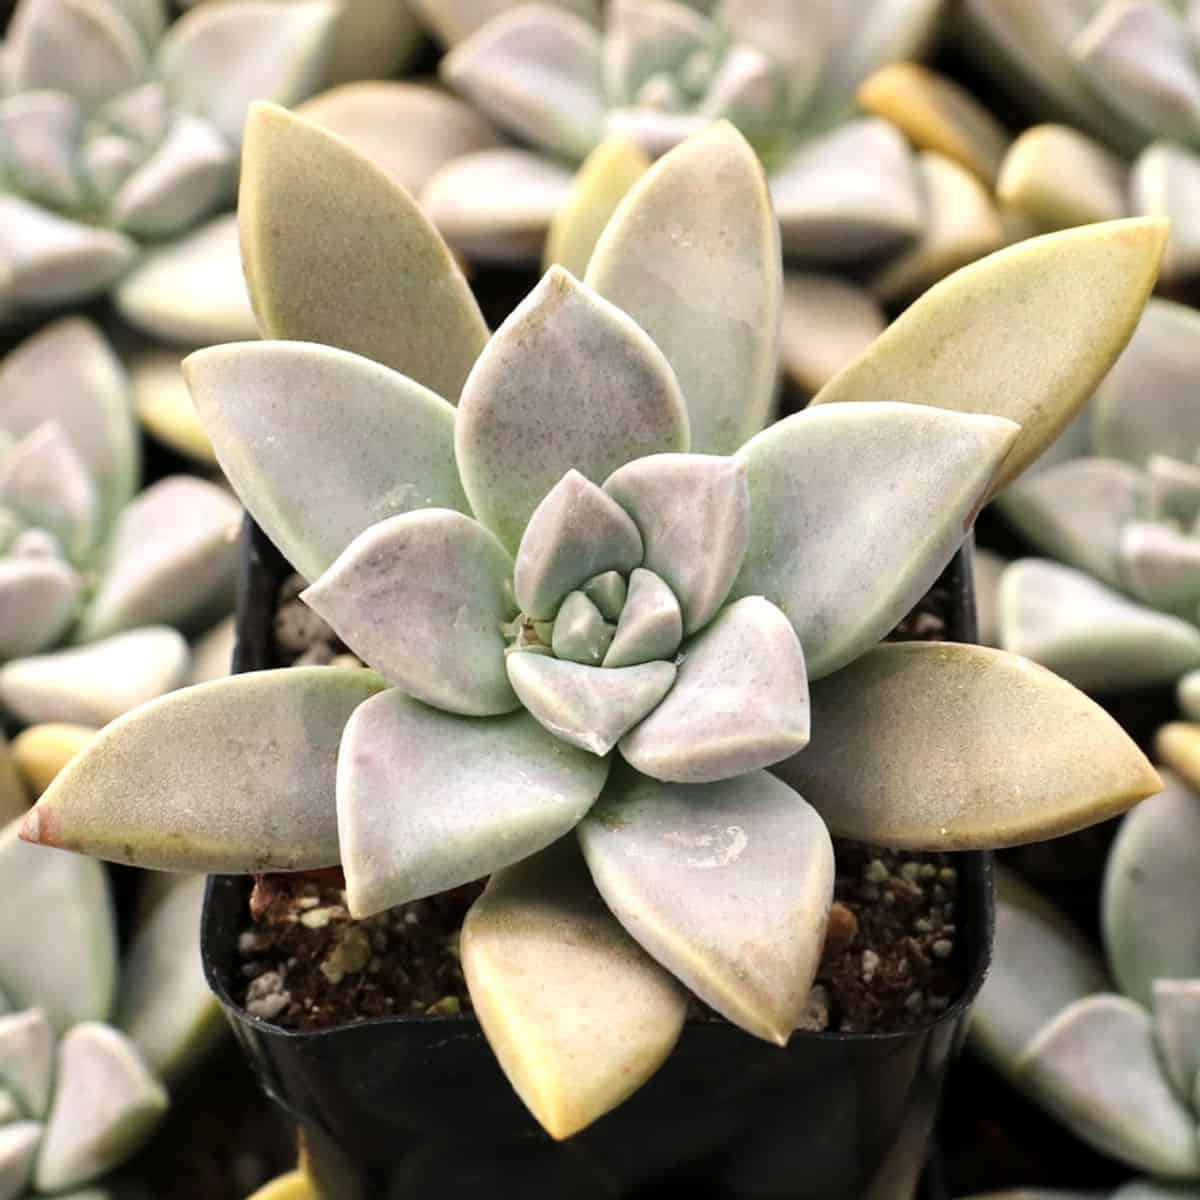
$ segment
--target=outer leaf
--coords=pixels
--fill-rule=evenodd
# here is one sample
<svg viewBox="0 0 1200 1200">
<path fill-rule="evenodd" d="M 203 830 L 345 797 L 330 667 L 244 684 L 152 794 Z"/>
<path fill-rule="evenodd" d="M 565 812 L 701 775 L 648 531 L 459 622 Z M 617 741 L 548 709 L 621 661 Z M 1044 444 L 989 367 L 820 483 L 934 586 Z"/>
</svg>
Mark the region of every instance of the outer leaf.
<svg viewBox="0 0 1200 1200">
<path fill-rule="evenodd" d="M 687 1005 L 685 992 L 626 934 L 595 893 L 577 850 L 566 840 L 538 856 L 494 875 L 464 923 L 461 947 L 463 967 L 477 1015 L 506 1075 L 522 1100 L 553 1138 L 567 1138 L 625 1100 L 659 1068 L 681 1033 Z"/>
<path fill-rule="evenodd" d="M 739 454 L 748 466 L 751 498 L 751 539 L 733 596 L 765 595 L 789 617 L 805 649 L 810 678 L 820 678 L 845 665 L 885 635 L 921 598 L 954 553 L 1018 431 L 1008 420 L 942 412 L 911 404 L 880 403 L 811 408 L 776 424 L 748 443 Z"/>
<path fill-rule="evenodd" d="M 263 342 L 203 349 L 185 359 L 185 377 L 225 473 L 256 520 L 289 561 L 308 579 L 316 579 L 369 525 L 402 513 L 430 507 L 470 512 L 454 463 L 454 410 L 446 401 L 409 379 L 365 358 L 328 347 L 296 342 Z"/>
<path fill-rule="evenodd" d="M 1010 654 L 977 646 L 927 643 L 897 643 L 880 646 L 811 689 L 813 727 L 820 733 L 805 751 L 775 768 L 775 773 L 810 799 L 834 834 L 894 846 L 948 850 L 999 847 L 1057 836 L 1118 814 L 1162 787 L 1156 772 L 1111 717 L 1081 693 L 1042 668 Z M 1040 747 L 1036 759 L 1021 750 L 1033 743 Z"/>
<path fill-rule="evenodd" d="M 662 784 L 625 771 L 615 778 L 596 809 L 580 825 L 579 836 L 592 877 L 612 912 L 639 943 L 704 1001 L 752 1034 L 784 1046 L 803 1014 L 822 951 L 833 890 L 834 860 L 830 837 L 816 812 L 788 787 L 762 770 L 704 785 Z"/>
<path fill-rule="evenodd" d="M 1096 995 L 1076 1002 L 1039 1034 L 1023 1055 L 1017 1069 L 1023 1086 L 1032 1088 L 1046 1106 L 1081 1138 L 1107 1155 L 1165 1178 L 1186 1179 L 1200 1171 L 1200 1153 L 1193 1119 L 1172 1092 L 1158 1061 L 1150 1018 L 1142 1008 L 1124 996 Z"/>
<path fill-rule="evenodd" d="M 365 355 L 399 371 L 453 401 L 488 336 L 482 316 L 461 273 L 443 242 L 412 200 L 379 169 L 345 143 L 314 124 L 262 103 L 253 105 L 247 126 L 239 210 L 246 277 L 262 334 L 266 337 L 314 341 Z"/>
<path fill-rule="evenodd" d="M 1126 586 L 1139 598 L 1156 608 L 1190 615 L 1196 612 L 1200 597 L 1200 541 L 1158 521 L 1133 521 L 1122 532 L 1119 553 Z"/>
<path fill-rule="evenodd" d="M 1167 1074 L 1179 1098 L 1188 1103 L 1196 1093 L 1197 1080 L 1200 1076 L 1200 980 L 1159 980 L 1154 981 L 1153 994 L 1156 1041 Z"/>
<path fill-rule="evenodd" d="M 662 353 L 630 318 L 559 268 L 552 268 L 491 340 L 465 384 L 456 430 L 456 450 L 462 482 L 477 516 L 513 551 L 539 503 L 572 467 L 596 484 L 627 462 L 645 455 L 688 448 L 688 416 L 677 381 Z"/>
<path fill-rule="evenodd" d="M 804 657 L 799 641 L 783 613 L 762 597 L 753 595 L 728 606 L 708 628 L 683 645 L 676 684 L 662 704 L 621 742 L 621 753 L 632 766 L 657 780 L 708 784 L 776 763 L 804 748 L 809 738 L 809 709 Z"/>
<path fill-rule="evenodd" d="M 50 1101 L 52 1076 L 54 1031 L 44 1010 L 36 1008 L 0 1016 L 0 1075 L 6 1087 L 15 1093 L 23 1111 L 33 1119 L 44 1119 Z"/>
<path fill-rule="evenodd" d="M 600 239 L 588 267 L 586 282 L 636 320 L 666 355 L 678 377 L 691 416 L 692 450 L 705 453 L 728 454 L 766 423 L 774 395 L 782 284 L 779 236 L 761 164 L 744 138 L 728 123 L 719 122 L 662 158 L 626 195 Z"/>
<path fill-rule="evenodd" d="M 1071 420 L 1129 340 L 1153 283 L 1167 230 L 1160 220 L 1139 219 L 1073 229 L 1020 243 L 961 270 L 922 296 L 875 342 L 870 351 L 832 380 L 813 402 L 820 404 L 851 400 L 893 400 L 1010 417 L 1023 427 L 996 487 L 1018 475 Z"/>
<path fill-rule="evenodd" d="M 255 101 L 271 101 L 288 107 L 315 91 L 324 79 L 333 29 L 340 7 L 318 0 L 290 4 L 283 8 L 256 0 L 244 0 L 236 6 L 206 4 L 176 20 L 159 48 L 156 65 L 176 103 L 186 111 L 211 122 L 234 148 L 240 145 L 248 107 Z"/>
<path fill-rule="evenodd" d="M 338 862 L 334 783 L 337 748 L 344 725 L 357 705 L 384 687 L 378 675 L 360 668 L 313 667 L 251 673 L 189 688 L 149 704 L 110 725 L 64 769 L 25 820 L 21 833 L 26 840 L 64 847 L 116 861 L 163 869 L 245 873 L 325 867 Z M 169 757 L 161 753 L 164 744 L 175 748 Z"/>
<path fill-rule="evenodd" d="M 82 589 L 82 581 L 76 570 L 54 557 L 8 557 L 0 561 L 0 661 L 36 653 L 55 643 L 66 631 L 75 614 L 77 602 Z"/>
<path fill-rule="evenodd" d="M 453 716 L 429 708 L 393 689 L 360 706 L 346 727 L 338 763 L 338 811 L 339 839 L 351 913 L 359 918 L 484 877 L 536 853 L 573 829 L 599 794 L 608 771 L 607 761 L 563 745 L 524 713 L 483 720 Z"/>
<path fill-rule="evenodd" d="M 512 711 L 518 704 L 505 674 L 503 626 L 517 614 L 511 591 L 512 560 L 490 531 L 459 513 L 432 509 L 407 513 L 375 524 L 356 537 L 328 570 L 300 596 L 335 628 L 342 640 L 363 659 L 411 695 L 444 710 L 471 716 L 488 716 Z"/>
<path fill-rule="evenodd" d="M 511 0 L 409 0 L 409 5 L 421 18 L 423 22 L 440 43 L 452 46 L 468 37 L 487 22 L 511 7 Z M 585 17 L 594 24 L 598 24 L 600 19 L 598 0 L 556 0 L 559 6 Z"/>
<path fill-rule="evenodd" d="M 1119 828 L 1106 865 L 1102 896 L 1102 916 L 1105 947 L 1113 973 L 1123 992 L 1148 1008 L 1152 1005 L 1154 980 L 1200 978 L 1200 940 L 1195 906 L 1183 898 L 1200 849 L 1200 798 L 1172 771 L 1163 770 L 1165 790 L 1129 814 Z M 1190 745 L 1184 738 L 1188 726 L 1168 725 L 1159 738 L 1158 750 L 1170 767 L 1182 766 L 1179 751 Z"/>
<path fill-rule="evenodd" d="M 745 460 L 697 454 L 681 455 L 661 454 L 631 462 L 618 469 L 605 481 L 604 488 L 634 520 L 645 543 L 644 565 L 669 585 L 682 610 L 685 634 L 692 634 L 709 622 L 723 604 L 743 564 L 750 533 L 750 497 Z"/>
<path fill-rule="evenodd" d="M 808 395 L 815 393 L 842 369 L 861 355 L 883 331 L 887 322 L 881 307 L 867 291 L 836 276 L 790 271 L 785 275 L 780 352 L 783 368 L 794 382 Z"/>
</svg>

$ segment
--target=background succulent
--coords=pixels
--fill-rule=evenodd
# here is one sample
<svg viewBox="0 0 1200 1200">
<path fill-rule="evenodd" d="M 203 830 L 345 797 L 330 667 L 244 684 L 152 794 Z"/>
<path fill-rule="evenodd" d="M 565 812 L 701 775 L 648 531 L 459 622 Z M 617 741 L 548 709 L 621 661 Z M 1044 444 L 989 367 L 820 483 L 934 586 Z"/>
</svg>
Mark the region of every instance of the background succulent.
<svg viewBox="0 0 1200 1200">
<path fill-rule="evenodd" d="M 201 633 L 231 610 L 239 507 L 225 489 L 195 476 L 168 476 L 138 494 L 139 452 L 127 378 L 97 328 L 81 318 L 64 318 L 25 340 L 0 363 L 0 665 L 0 703 L 18 722 L 69 722 L 93 727 L 187 680 L 191 664 L 185 634 Z M 66 639 L 78 645 L 52 653 Z"/>
<path fill-rule="evenodd" d="M 1200 923 L 1194 902 L 1195 865 L 1200 854 L 1200 800 L 1190 783 L 1197 779 L 1196 762 L 1179 751 L 1196 745 L 1168 726 L 1158 743 L 1168 764 L 1188 767 L 1190 779 L 1164 772 L 1166 790 L 1135 809 L 1121 824 L 1105 870 L 1102 911 L 1107 970 L 1080 934 L 1041 897 L 1011 878 L 1001 882 L 993 968 L 977 1002 L 970 1036 L 975 1047 L 1005 1075 L 1094 1148 L 1160 1180 L 1162 1191 L 1148 1183 L 1117 1193 L 1121 1197 L 1195 1194 L 1200 1180 L 1200 1100 L 1197 1053 L 1200 1042 Z M 1192 1183 L 1177 1193 L 1165 1185 Z"/>
<path fill-rule="evenodd" d="M 0 315 L 73 303 L 107 289 L 136 261 L 140 243 L 173 239 L 227 200 L 232 194 L 246 105 L 257 96 L 292 104 L 320 84 L 337 6 L 317 0 L 285 7 L 261 0 L 205 5 L 169 26 L 164 0 L 20 0 L 0 51 L 0 149 Z"/>
<path fill-rule="evenodd" d="M 552 1135 L 566 1137 L 627 1097 L 669 1054 L 687 1012 L 683 984 L 748 1032 L 784 1044 L 798 1021 L 820 953 L 834 876 L 830 832 L 899 846 L 962 849 L 1047 835 L 1117 812 L 1158 786 L 1154 772 L 1112 721 L 1080 693 L 1022 660 L 977 647 L 918 643 L 872 647 L 926 593 L 997 479 L 1018 471 L 1084 399 L 1129 336 L 1152 282 L 1163 230 L 1146 222 L 1080 231 L 1021 247 L 948 281 L 915 305 L 818 406 L 769 427 L 781 282 L 778 232 L 759 160 L 733 127 L 721 122 L 667 154 L 632 189 L 600 241 L 583 284 L 556 268 L 491 338 L 453 257 L 413 200 L 343 142 L 279 108 L 256 106 L 249 125 L 240 210 L 250 289 L 267 342 L 213 348 L 188 360 L 189 381 L 223 466 L 250 510 L 310 585 L 306 598 L 374 670 L 326 666 L 255 673 L 175 693 L 113 724 L 60 774 L 24 824 L 23 837 L 147 866 L 241 872 L 342 865 L 356 916 L 491 874 L 464 927 L 461 955 L 476 1011 L 515 1089 Z M 954 379 L 964 362 L 930 365 L 929 346 L 960 342 L 983 395 L 999 390 L 1025 423 L 892 400 L 874 373 L 928 395 Z M 1029 354 L 1055 354 L 1054 387 L 991 354 L 1017 312 Z M 1037 762 L 1015 749 L 1037 730 Z"/>
</svg>

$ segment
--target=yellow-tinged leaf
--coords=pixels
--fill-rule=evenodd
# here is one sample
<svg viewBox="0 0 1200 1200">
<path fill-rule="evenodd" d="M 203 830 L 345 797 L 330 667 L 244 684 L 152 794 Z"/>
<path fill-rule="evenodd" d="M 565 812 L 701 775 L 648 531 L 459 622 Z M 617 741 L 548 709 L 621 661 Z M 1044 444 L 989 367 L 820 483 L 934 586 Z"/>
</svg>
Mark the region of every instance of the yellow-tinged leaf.
<svg viewBox="0 0 1200 1200">
<path fill-rule="evenodd" d="M 63 723 L 45 723 L 27 728 L 15 738 L 12 744 L 12 758 L 31 796 L 37 798 L 47 788 L 59 772 L 98 732 L 92 727 Z"/>
<path fill-rule="evenodd" d="M 319 1200 L 318 1195 L 304 1171 L 296 1170 L 273 1180 L 256 1191 L 248 1200 Z"/>
<path fill-rule="evenodd" d="M 180 353 L 166 350 L 151 350 L 141 355 L 129 365 L 135 410 L 145 429 L 169 447 L 205 465 L 217 466 L 217 459 L 208 435 L 199 417 L 182 372 Z"/>
<path fill-rule="evenodd" d="M 6 823 L 26 811 L 29 801 L 14 754 L 1 732 L 0 735 L 0 822 Z"/>
<path fill-rule="evenodd" d="M 1200 790 L 1200 724 L 1184 722 L 1172 722 L 1162 727 L 1158 732 L 1155 742 L 1156 755 L 1167 766 L 1174 770 L 1195 790 Z"/>
</svg>

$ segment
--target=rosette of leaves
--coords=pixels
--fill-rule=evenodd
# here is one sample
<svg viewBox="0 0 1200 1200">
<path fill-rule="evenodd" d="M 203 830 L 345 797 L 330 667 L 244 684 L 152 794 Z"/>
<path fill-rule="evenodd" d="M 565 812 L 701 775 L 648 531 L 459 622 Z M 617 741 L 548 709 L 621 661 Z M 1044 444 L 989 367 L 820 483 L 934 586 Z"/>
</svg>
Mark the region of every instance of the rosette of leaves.
<svg viewBox="0 0 1200 1200">
<path fill-rule="evenodd" d="M 0 830 L 0 875 L 14 890 L 0 929 L 0 1194 L 6 1200 L 50 1194 L 88 1200 L 110 1200 L 102 1179 L 126 1163 L 156 1130 L 169 1106 L 166 1085 L 180 1081 L 224 1033 L 224 1021 L 204 982 L 197 935 L 204 880 L 200 877 L 180 878 L 148 897 L 122 965 L 118 959 L 115 915 L 106 871 L 93 861 L 29 846 L 18 839 L 16 824 Z"/>
<path fill-rule="evenodd" d="M 174 240 L 229 199 L 234 186 L 246 105 L 257 97 L 293 104 L 320 84 L 337 6 L 320 0 L 285 6 L 259 0 L 206 5 L 169 26 L 164 0 L 20 0 L 12 18 L 0 54 L 0 315 L 75 303 L 110 288 L 135 261 L 141 244 Z"/>
<path fill-rule="evenodd" d="M 224 487 L 187 475 L 166 477 L 139 494 L 139 449 L 127 378 L 109 346 L 90 321 L 65 317 L 25 340 L 0 363 L 0 705 L 20 722 L 67 722 L 93 727 L 186 681 L 191 657 L 183 634 L 199 633 L 230 611 L 237 560 L 235 534 L 241 509 Z"/>
<path fill-rule="evenodd" d="M 1031 473 L 998 498 L 1003 513 L 1046 559 L 1019 560 L 1000 573 L 996 601 L 998 645 L 1033 658 L 1089 691 L 1108 691 L 1169 684 L 1200 666 L 1200 421 L 1194 386 L 1200 374 L 1200 314 L 1184 306 L 1155 298 L 1149 303 L 1132 341 L 1083 413 Z"/>
<path fill-rule="evenodd" d="M 1200 920 L 1194 900 L 1195 871 L 1200 855 L 1200 798 L 1181 776 L 1164 770 L 1165 790 L 1125 816 L 1109 854 L 1102 890 L 1102 929 L 1106 963 L 1101 962 L 1087 940 L 1043 898 L 1015 880 L 1003 880 L 999 892 L 996 941 L 991 971 L 976 1004 L 970 1039 L 977 1050 L 1012 1082 L 1088 1144 L 1151 1178 L 1116 1194 L 1121 1198 L 1195 1196 L 1200 1188 Z M 1184 765 L 1174 726 L 1160 733 L 1159 751 L 1170 766 Z"/>
<path fill-rule="evenodd" d="M 770 414 L 781 287 L 780 239 L 760 161 L 733 126 L 720 122 L 666 154 L 628 194 L 602 237 L 583 283 L 555 268 L 491 337 L 451 253 L 413 200 L 339 138 L 265 104 L 249 120 L 240 209 L 250 289 L 266 341 L 201 350 L 187 361 L 188 380 L 221 462 L 249 510 L 310 585 L 304 597 L 374 669 L 327 667 L 264 671 L 181 691 L 116 721 L 64 769 L 23 824 L 24 838 L 147 866 L 243 873 L 341 865 L 356 917 L 491 875 L 462 932 L 462 958 L 475 1009 L 513 1087 L 550 1133 L 565 1138 L 623 1100 L 659 1067 L 681 1031 L 690 990 L 749 1033 L 783 1045 L 800 1019 L 821 951 L 833 880 L 832 833 L 899 846 L 962 849 L 1046 837 L 1118 812 L 1159 785 L 1146 760 L 1100 708 L 1051 674 L 993 649 L 924 643 L 875 645 L 933 584 L 996 481 L 1020 470 L 1090 392 L 1128 338 L 1152 283 L 1164 230 L 1151 222 L 1092 228 L 1017 247 L 946 281 L 910 309 L 819 405 L 763 430 Z M 1021 421 L 898 401 L 906 389 L 996 406 L 996 395 Z M 1013 372 L 1008 339 L 1020 339 L 1025 359 Z"/>
</svg>

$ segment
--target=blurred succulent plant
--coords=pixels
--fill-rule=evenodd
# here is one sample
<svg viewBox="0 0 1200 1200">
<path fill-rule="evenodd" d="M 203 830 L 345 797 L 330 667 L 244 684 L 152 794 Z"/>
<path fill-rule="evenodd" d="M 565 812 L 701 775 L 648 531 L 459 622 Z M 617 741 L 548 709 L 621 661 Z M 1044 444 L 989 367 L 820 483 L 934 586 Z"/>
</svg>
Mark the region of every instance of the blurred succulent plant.
<svg viewBox="0 0 1200 1200">
<path fill-rule="evenodd" d="M 258 105 L 248 126 L 240 211 L 250 289 L 266 341 L 213 348 L 187 360 L 188 380 L 223 467 L 257 521 L 311 585 L 304 596 L 371 669 L 316 667 L 259 672 L 175 693 L 112 724 L 62 771 L 23 825 L 23 837 L 141 865 L 235 873 L 342 865 L 354 916 L 492 875 L 463 928 L 462 958 L 475 1009 L 513 1087 L 552 1135 L 565 1138 L 623 1100 L 659 1067 L 680 1033 L 691 991 L 752 1034 L 783 1044 L 799 1021 L 820 955 L 834 874 L 830 832 L 897 846 L 960 849 L 1038 838 L 1112 815 L 1158 787 L 1154 771 L 1110 718 L 1069 685 L 1019 659 L 975 646 L 877 643 L 921 597 L 950 559 L 995 480 L 1019 470 L 1086 397 L 1129 337 L 1152 281 L 1164 231 L 1154 222 L 1094 227 L 1015 248 L 948 280 L 913 306 L 815 407 L 761 431 L 770 414 L 782 277 L 778 233 L 761 164 L 742 135 L 723 121 L 681 144 L 641 177 L 604 232 L 583 283 L 555 268 L 491 338 L 451 253 L 412 199 L 342 141 L 280 108 Z M 1008 407 L 1025 422 L 894 401 L 909 389 Z M 1022 368 L 999 350 L 1020 338 Z M 809 742 L 810 686 L 820 737 Z"/>
<path fill-rule="evenodd" d="M 996 644 L 1036 660 L 1089 691 L 1108 691 L 1167 684 L 1200 667 L 1200 413 L 1194 391 L 1200 372 L 1200 312 L 1156 298 L 1149 303 L 1133 339 L 1084 412 L 1028 475 L 999 496 L 1001 510 L 1034 546 L 1055 561 L 1025 559 L 1006 567 L 998 578 Z"/>
<path fill-rule="evenodd" d="M 1130 1182 L 1109 1193 L 1093 1191 L 1069 1191 L 1035 1188 L 1026 1188 L 989 1193 L 966 1198 L 966 1200 L 1200 1200 L 1200 1190 L 1142 1179 Z M 309 1200 L 308 1196 L 301 1193 L 294 1200 Z M 278 1200 L 286 1200 L 282 1195 Z"/>
<path fill-rule="evenodd" d="M 232 194 L 246 105 L 259 96 L 289 104 L 309 94 L 321 81 L 337 6 L 318 0 L 283 7 L 263 0 L 207 5 L 169 25 L 164 0 L 20 0 L 0 52 L 0 316 L 77 302 L 111 287 L 136 259 L 140 243 L 177 238 Z"/>
<path fill-rule="evenodd" d="M 25 845 L 12 824 L 0 831 L 0 874 L 15 890 L 0 927 L 0 1180 L 0 1197 L 5 1200 L 49 1194 L 104 1200 L 108 1191 L 86 1187 L 125 1163 L 154 1132 L 169 1105 L 166 1085 L 180 1080 L 223 1034 L 224 1022 L 203 981 L 197 935 L 204 880 L 184 876 L 159 890 L 144 909 L 123 965 L 118 964 L 115 916 L 106 873 L 98 863 Z"/>
<path fill-rule="evenodd" d="M 976 1049 L 1009 1079 L 1095 1149 L 1155 1178 L 1116 1194 L 1122 1198 L 1195 1196 L 1200 1174 L 1200 915 L 1195 900 L 1196 863 L 1200 860 L 1200 796 L 1192 789 L 1200 777 L 1194 728 L 1181 742 L 1178 727 L 1167 727 L 1159 737 L 1159 750 L 1168 765 L 1188 767 L 1189 781 L 1164 770 L 1166 790 L 1127 815 L 1120 827 L 1105 870 L 1102 900 L 1103 943 L 1114 984 L 1087 941 L 1047 901 L 1013 878 L 1002 878 L 997 906 L 997 932 L 991 971 L 975 1007 L 971 1038 Z M 1167 1184 L 1192 1181 L 1192 1189 L 1170 1190 Z"/>
<path fill-rule="evenodd" d="M 86 320 L 65 317 L 24 341 L 0 363 L 0 665 L 0 705 L 21 722 L 57 721 L 95 726 L 187 680 L 190 654 L 181 632 L 199 632 L 230 611 L 237 554 L 235 537 L 240 508 L 224 488 L 192 476 L 169 476 L 138 494 L 138 445 L 125 374 L 102 335 Z M 66 639 L 86 644 L 47 654 Z"/>
</svg>

